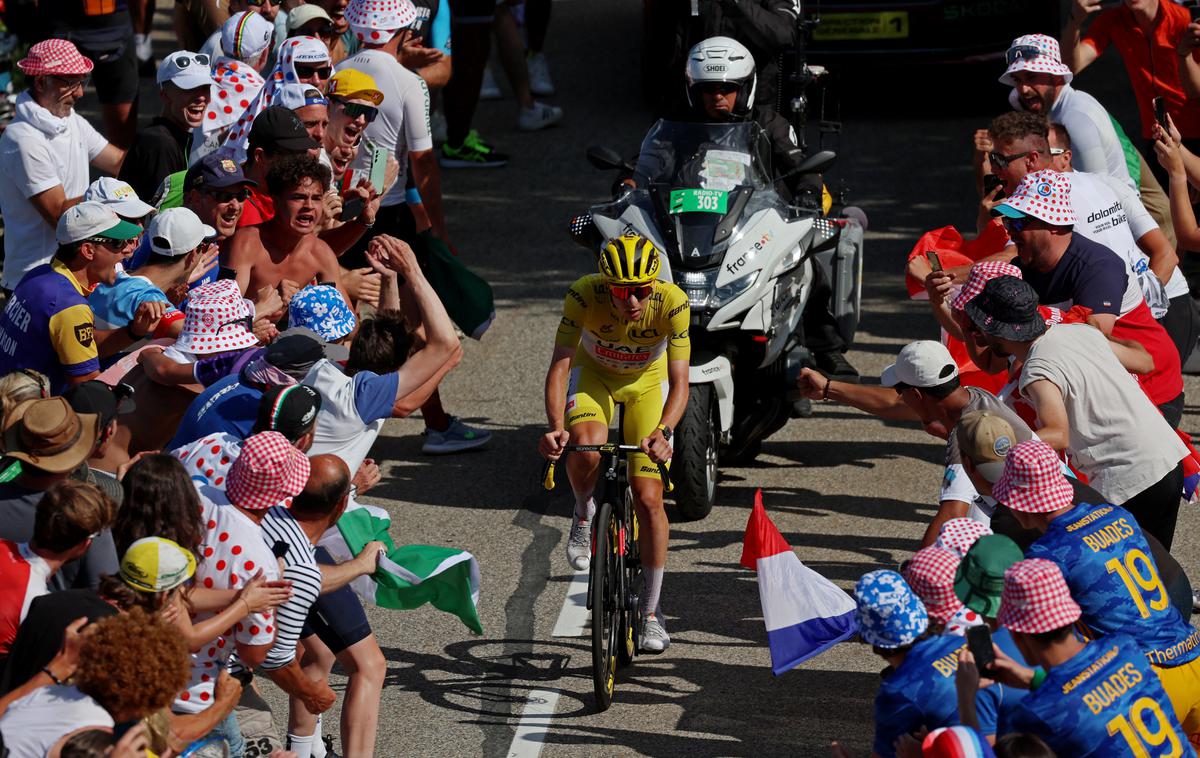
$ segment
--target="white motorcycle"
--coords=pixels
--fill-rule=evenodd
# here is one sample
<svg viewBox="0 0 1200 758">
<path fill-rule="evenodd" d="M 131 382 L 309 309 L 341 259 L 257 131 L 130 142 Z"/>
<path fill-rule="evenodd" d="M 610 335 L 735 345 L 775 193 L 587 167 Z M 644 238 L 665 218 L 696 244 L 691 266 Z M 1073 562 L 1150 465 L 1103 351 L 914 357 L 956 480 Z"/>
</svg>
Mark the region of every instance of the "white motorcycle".
<svg viewBox="0 0 1200 758">
<path fill-rule="evenodd" d="M 608 148 L 591 147 L 587 157 L 596 168 L 631 170 L 638 188 L 571 220 L 573 239 L 597 253 L 603 241 L 631 228 L 667 253 L 660 278 L 674 282 L 687 293 L 691 306 L 689 396 L 687 409 L 675 432 L 675 449 L 671 472 L 678 511 L 688 519 L 705 518 L 714 504 L 720 459 L 748 461 L 758 454 L 762 441 L 804 410 L 794 391 L 798 371 L 811 357 L 803 342 L 802 313 L 813 286 L 816 266 L 823 266 L 834 293 L 832 309 L 843 337 L 850 343 L 859 321 L 865 216 L 857 209 L 830 217 L 821 212 L 819 198 L 802 207 L 787 204 L 776 191 L 770 167 L 770 143 L 756 123 L 706 124 L 658 121 L 645 138 L 635 167 Z M 824 150 L 810 156 L 792 173 L 817 175 L 827 170 L 837 156 Z"/>
</svg>

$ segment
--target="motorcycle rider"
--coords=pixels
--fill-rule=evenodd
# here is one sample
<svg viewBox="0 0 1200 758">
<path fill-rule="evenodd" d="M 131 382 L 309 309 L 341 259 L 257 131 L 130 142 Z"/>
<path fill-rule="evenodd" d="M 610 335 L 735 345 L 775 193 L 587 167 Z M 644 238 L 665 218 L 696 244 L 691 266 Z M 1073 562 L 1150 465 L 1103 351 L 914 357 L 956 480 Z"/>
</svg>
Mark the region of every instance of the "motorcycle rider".
<svg viewBox="0 0 1200 758">
<path fill-rule="evenodd" d="M 717 36 L 736 39 L 747 46 L 758 63 L 759 101 L 776 107 L 777 94 L 775 84 L 779 78 L 778 62 L 781 53 L 797 44 L 799 37 L 798 21 L 800 10 L 800 0 L 655 0 L 646 3 L 645 34 L 646 45 L 643 52 L 643 83 L 648 100 L 661 114 L 668 113 L 680 102 L 679 72 L 697 43 Z"/>
<path fill-rule="evenodd" d="M 581 277 L 568 290 L 545 387 L 545 406 L 550 430 L 539 440 L 539 452 L 549 461 L 557 461 L 567 443 L 594 445 L 606 443 L 615 402 L 624 403 L 624 438 L 628 445 L 637 441 L 643 452 L 629 455 L 629 479 L 640 529 L 639 544 L 646 585 L 642 605 L 643 624 L 641 650 L 661 653 L 671 643 L 662 622 L 659 600 L 669 538 L 669 524 L 663 505 L 663 486 L 657 465 L 671 459 L 671 436 L 688 402 L 690 345 L 689 334 L 690 309 L 687 295 L 674 284 L 658 279 L 661 255 L 652 242 L 631 230 L 607 242 L 600 254 L 599 273 Z M 568 459 L 567 470 L 577 504 L 565 552 L 573 569 L 585 570 L 590 566 L 591 528 L 596 505 L 593 495 L 597 481 L 600 453 L 575 451 Z"/>
<path fill-rule="evenodd" d="M 689 51 L 685 73 L 688 108 L 672 120 L 695 122 L 719 122 L 752 121 L 762 128 L 771 145 L 771 162 L 777 190 L 788 202 L 797 197 L 799 203 L 819 206 L 821 194 L 820 176 L 812 174 L 792 174 L 805 158 L 792 126 L 767 103 L 756 103 L 757 76 L 753 56 L 744 45 L 729 37 L 714 37 L 698 43 Z M 804 343 L 813 354 L 818 370 L 841 381 L 857 382 L 860 374 L 843 356 L 848 346 L 831 311 L 832 289 L 822 266 L 813 262 L 814 278 L 811 292 L 802 312 Z M 648 176 L 672 175 L 654 165 L 675 150 L 660 152 L 644 145 L 633 177 L 623 181 L 631 186 L 646 185 Z"/>
</svg>

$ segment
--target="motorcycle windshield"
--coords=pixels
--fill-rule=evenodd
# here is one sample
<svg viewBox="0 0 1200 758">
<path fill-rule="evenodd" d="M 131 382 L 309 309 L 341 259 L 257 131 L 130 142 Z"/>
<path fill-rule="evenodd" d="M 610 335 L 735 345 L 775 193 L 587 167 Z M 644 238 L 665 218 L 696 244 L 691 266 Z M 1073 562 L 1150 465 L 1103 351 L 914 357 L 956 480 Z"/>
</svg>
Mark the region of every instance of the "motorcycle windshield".
<svg viewBox="0 0 1200 758">
<path fill-rule="evenodd" d="M 660 120 L 648 132 L 642 144 L 635 173 L 636 186 L 668 185 L 672 188 L 729 192 L 741 185 L 763 190 L 772 187 L 770 142 L 761 128 L 755 122 L 713 123 L 694 123 Z"/>
<path fill-rule="evenodd" d="M 705 268 L 723 253 L 723 242 L 728 239 L 728 228 L 723 235 L 717 231 L 728 214 L 740 212 L 744 208 L 746 196 L 773 190 L 770 162 L 770 142 L 761 128 L 754 122 L 722 123 L 694 123 L 660 120 L 650 130 L 643 141 L 635 174 L 638 187 L 650 188 L 659 198 L 659 218 L 671 229 L 675 250 L 680 264 L 687 268 Z"/>
</svg>

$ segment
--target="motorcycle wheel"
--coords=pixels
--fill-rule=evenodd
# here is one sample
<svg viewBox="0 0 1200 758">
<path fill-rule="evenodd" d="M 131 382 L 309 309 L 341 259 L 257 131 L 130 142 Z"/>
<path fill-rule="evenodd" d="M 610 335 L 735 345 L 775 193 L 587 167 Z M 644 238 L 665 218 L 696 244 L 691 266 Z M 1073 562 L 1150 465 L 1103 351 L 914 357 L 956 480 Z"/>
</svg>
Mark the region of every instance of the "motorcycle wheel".
<svg viewBox="0 0 1200 758">
<path fill-rule="evenodd" d="M 715 394 L 712 385 L 702 384 L 689 387 L 688 405 L 676 431 L 674 453 L 670 475 L 673 483 L 676 507 L 684 520 L 699 520 L 706 517 L 714 505 L 718 471 L 718 446 L 717 427 L 718 421 Z"/>
</svg>

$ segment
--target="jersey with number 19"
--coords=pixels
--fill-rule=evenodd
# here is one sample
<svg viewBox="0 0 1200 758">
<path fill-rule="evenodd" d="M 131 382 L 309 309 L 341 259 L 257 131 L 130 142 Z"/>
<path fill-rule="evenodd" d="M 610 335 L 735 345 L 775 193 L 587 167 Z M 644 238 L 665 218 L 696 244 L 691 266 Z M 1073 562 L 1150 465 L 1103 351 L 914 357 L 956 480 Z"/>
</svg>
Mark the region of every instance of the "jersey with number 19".
<svg viewBox="0 0 1200 758">
<path fill-rule="evenodd" d="M 1110 635 L 1092 641 L 1071 659 L 1050 669 L 1042 684 L 1016 705 L 1008 721 L 1011 731 L 1032 733 L 1040 737 L 1060 756 L 1075 758 L 1145 758 L 1149 756 L 1196 756 L 1173 713 L 1171 704 L 1136 642 L 1127 635 Z"/>
<path fill-rule="evenodd" d="M 1174 667 L 1193 661 L 1200 655 L 1200 632 L 1190 626 L 1172 604 L 1152 558 L 1150 548 L 1133 515 L 1119 506 L 1081 503 L 1049 524 L 1047 532 L 1029 547 L 1026 557 L 1047 559 L 1058 565 L 1067 581 L 1072 596 L 1082 609 L 1081 621 L 1096 637 L 1120 632 L 1132 636 L 1145 653 L 1149 662 L 1157 666 Z"/>
</svg>

